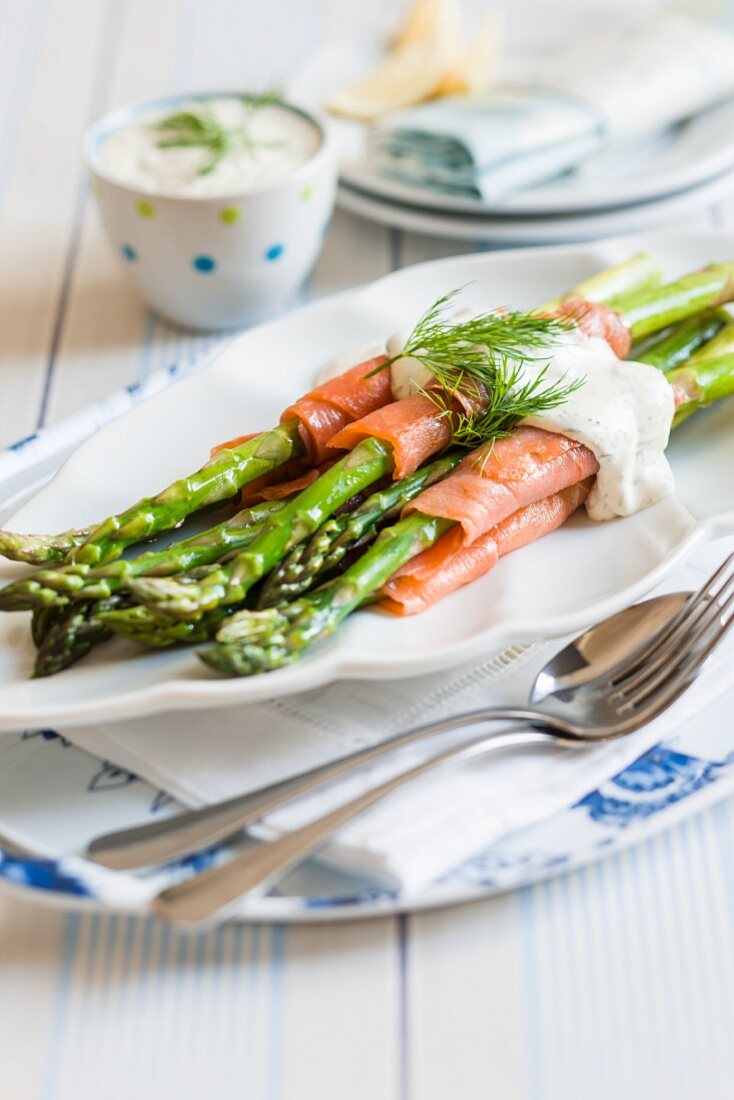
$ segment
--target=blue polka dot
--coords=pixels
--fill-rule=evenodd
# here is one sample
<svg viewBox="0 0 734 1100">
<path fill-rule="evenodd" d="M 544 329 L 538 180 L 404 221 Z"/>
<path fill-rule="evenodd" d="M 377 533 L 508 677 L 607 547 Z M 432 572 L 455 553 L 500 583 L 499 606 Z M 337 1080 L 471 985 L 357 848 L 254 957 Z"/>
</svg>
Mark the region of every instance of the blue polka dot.
<svg viewBox="0 0 734 1100">
<path fill-rule="evenodd" d="M 201 273 L 210 273 L 215 270 L 217 264 L 213 257 L 206 255 L 199 255 L 193 259 L 192 264 L 195 270 Z"/>
<path fill-rule="evenodd" d="M 130 262 L 135 262 L 138 258 L 138 254 L 134 248 L 128 243 L 125 243 L 120 246 L 121 253 L 126 260 Z"/>
<path fill-rule="evenodd" d="M 265 256 L 266 260 L 270 261 L 274 261 L 280 258 L 284 251 L 284 245 L 279 243 L 273 245 L 266 251 Z"/>
</svg>

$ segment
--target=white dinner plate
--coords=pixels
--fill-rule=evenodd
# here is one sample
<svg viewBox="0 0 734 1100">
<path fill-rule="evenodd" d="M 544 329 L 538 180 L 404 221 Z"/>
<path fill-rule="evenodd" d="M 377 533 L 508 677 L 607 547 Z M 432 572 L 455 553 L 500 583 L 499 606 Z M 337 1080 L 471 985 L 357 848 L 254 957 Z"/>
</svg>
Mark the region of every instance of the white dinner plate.
<svg viewBox="0 0 734 1100">
<path fill-rule="evenodd" d="M 677 483 L 677 494 L 628 519 L 597 525 L 578 515 L 556 534 L 503 560 L 492 573 L 417 618 L 397 619 L 373 609 L 354 614 L 337 636 L 288 669 L 244 679 L 221 679 L 205 667 L 190 649 L 149 653 L 117 639 L 58 677 L 29 681 L 33 660 L 27 613 L 0 617 L 0 729 L 7 732 L 28 726 L 85 724 L 165 710 L 211 708 L 307 690 L 339 678 L 386 679 L 432 673 L 524 637 L 549 637 L 575 630 L 622 608 L 651 588 L 696 545 L 734 528 L 732 402 L 724 401 L 687 421 L 676 433 L 669 452 Z M 18 512 L 9 525 L 18 530 L 50 531 L 88 524 L 200 466 L 214 443 L 271 425 L 293 397 L 309 389 L 320 365 L 336 353 L 408 326 L 439 296 L 462 285 L 467 305 L 531 307 L 640 249 L 654 250 L 671 278 L 714 261 L 734 257 L 734 235 L 699 233 L 669 236 L 639 236 L 586 245 L 447 258 L 396 272 L 365 288 L 312 305 L 238 336 L 206 367 L 131 410 L 81 446 L 48 486 Z M 20 568 L 4 562 L 0 577 L 16 576 Z"/>
<path fill-rule="evenodd" d="M 624 209 L 565 216 L 556 215 L 547 217 L 491 216 L 439 211 L 380 198 L 343 183 L 338 187 L 337 202 L 340 207 L 370 221 L 411 232 L 452 239 L 504 244 L 554 244 L 563 242 L 592 240 L 600 237 L 673 225 L 680 219 L 720 201 L 730 198 L 734 193 L 734 173 L 729 171 L 714 180 L 660 200 L 641 203 Z"/>
<path fill-rule="evenodd" d="M 498 217 L 510 216 L 570 215 L 585 212 L 616 209 L 672 195 L 709 181 L 734 167 L 734 101 L 728 101 L 681 123 L 655 138 L 612 148 L 594 156 L 580 170 L 509 196 L 496 203 L 465 196 L 443 195 L 379 176 L 365 154 L 367 125 L 337 118 L 331 124 L 341 152 L 341 181 L 373 196 L 438 211 Z M 291 95 L 319 109 L 332 94 L 368 71 L 381 56 L 374 44 L 351 42 L 331 43 L 315 53 L 296 75 L 289 89 Z"/>
</svg>

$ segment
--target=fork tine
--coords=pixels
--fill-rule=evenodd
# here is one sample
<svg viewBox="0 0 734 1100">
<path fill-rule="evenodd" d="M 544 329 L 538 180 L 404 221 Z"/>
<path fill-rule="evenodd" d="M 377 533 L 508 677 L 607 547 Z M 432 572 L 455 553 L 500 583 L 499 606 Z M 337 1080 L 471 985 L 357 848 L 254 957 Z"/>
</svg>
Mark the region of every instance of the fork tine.
<svg viewBox="0 0 734 1100">
<path fill-rule="evenodd" d="M 623 704 L 619 707 L 620 713 L 634 709 L 644 703 L 646 698 L 658 709 L 662 698 L 666 706 L 671 689 L 680 693 L 698 671 L 734 621 L 734 615 L 730 614 L 734 608 L 734 591 L 732 591 L 723 605 L 717 605 L 715 618 L 706 631 L 700 633 L 692 644 L 678 649 L 669 660 L 667 665 L 659 669 L 655 676 L 639 685 L 636 692 L 625 697 Z M 694 642 L 704 642 L 697 648 L 693 648 Z"/>
<path fill-rule="evenodd" d="M 710 601 L 718 594 L 727 582 L 725 579 L 714 594 L 712 590 L 734 563 L 734 552 L 731 553 L 701 587 L 684 605 L 680 610 L 644 647 L 633 654 L 616 668 L 611 678 L 613 684 L 624 678 L 646 663 L 664 645 L 669 641 L 675 644 L 683 631 L 710 605 Z"/>
<path fill-rule="evenodd" d="M 652 720 L 664 711 L 681 696 L 690 685 L 695 676 L 721 639 L 734 623 L 734 617 L 730 617 L 712 636 L 707 645 L 703 650 L 698 651 L 690 665 L 678 671 L 652 699 L 648 700 L 647 706 L 641 711 L 635 712 L 633 721 L 628 723 L 628 728 L 638 728 Z"/>
<path fill-rule="evenodd" d="M 730 578 L 696 617 L 693 622 L 684 624 L 685 628 L 669 639 L 650 660 L 623 679 L 619 677 L 615 678 L 616 688 L 608 698 L 628 697 L 642 685 L 652 680 L 656 672 L 667 665 L 673 652 L 678 649 L 685 653 L 690 651 L 717 618 L 723 614 L 731 599 L 730 587 L 734 578 Z M 719 603 L 723 595 L 727 596 L 723 603 Z"/>
</svg>

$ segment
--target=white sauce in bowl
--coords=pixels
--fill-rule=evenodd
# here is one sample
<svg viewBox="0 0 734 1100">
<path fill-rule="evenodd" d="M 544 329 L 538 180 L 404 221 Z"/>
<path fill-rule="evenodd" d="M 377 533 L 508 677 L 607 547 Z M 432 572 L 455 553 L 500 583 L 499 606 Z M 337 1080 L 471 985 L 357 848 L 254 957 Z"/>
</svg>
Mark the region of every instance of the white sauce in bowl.
<svg viewBox="0 0 734 1100">
<path fill-rule="evenodd" d="M 283 180 L 315 155 L 323 139 L 316 125 L 287 105 L 271 104 L 256 108 L 248 107 L 237 95 L 176 103 L 167 108 L 143 114 L 109 134 L 99 146 L 97 161 L 102 172 L 116 182 L 150 193 L 186 196 L 213 196 L 254 191 Z M 239 132 L 245 128 L 251 144 L 237 142 L 210 171 L 205 171 L 211 160 L 211 152 L 202 146 L 163 148 L 158 145 L 163 136 L 153 125 L 176 111 L 199 110 L 203 103 L 222 127 Z"/>
</svg>

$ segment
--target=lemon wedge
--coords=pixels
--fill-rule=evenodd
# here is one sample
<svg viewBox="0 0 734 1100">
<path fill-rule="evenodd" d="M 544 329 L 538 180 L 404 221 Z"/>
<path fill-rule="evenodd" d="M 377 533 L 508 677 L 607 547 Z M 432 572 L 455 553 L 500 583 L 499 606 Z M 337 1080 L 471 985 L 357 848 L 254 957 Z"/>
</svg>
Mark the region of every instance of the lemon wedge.
<svg viewBox="0 0 734 1100">
<path fill-rule="evenodd" d="M 379 66 L 363 78 L 331 97 L 327 105 L 332 112 L 355 119 L 370 121 L 386 113 L 418 103 L 437 95 L 445 78 L 460 67 L 464 46 L 461 12 L 455 0 L 419 0 L 411 16 L 417 12 L 413 28 L 406 37 L 404 29 L 400 37 L 400 44 L 391 50 Z"/>
</svg>

